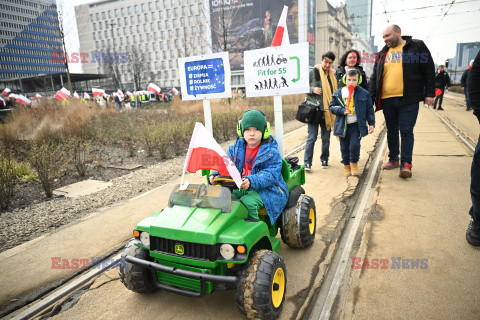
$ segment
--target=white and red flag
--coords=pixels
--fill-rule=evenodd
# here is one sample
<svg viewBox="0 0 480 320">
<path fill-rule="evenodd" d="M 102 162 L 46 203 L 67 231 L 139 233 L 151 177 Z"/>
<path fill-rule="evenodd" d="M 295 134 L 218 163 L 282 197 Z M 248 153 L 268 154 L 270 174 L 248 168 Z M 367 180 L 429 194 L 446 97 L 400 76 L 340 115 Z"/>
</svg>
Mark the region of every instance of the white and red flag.
<svg viewBox="0 0 480 320">
<path fill-rule="evenodd" d="M 8 88 L 5 88 L 2 92 L 3 95 L 7 95 L 12 91 Z"/>
<path fill-rule="evenodd" d="M 134 96 L 133 95 L 130 91 L 126 91 L 126 93 L 125 94 L 130 97 Z"/>
<path fill-rule="evenodd" d="M 123 92 L 119 89 L 118 88 L 117 95 L 119 96 L 120 100 L 124 100 L 124 96 Z"/>
<path fill-rule="evenodd" d="M 81 99 L 80 98 L 77 92 L 75 91 L 73 96 L 77 99 Z"/>
<path fill-rule="evenodd" d="M 158 94 L 160 94 L 161 90 L 158 86 L 152 83 L 149 83 L 148 88 L 149 91 L 154 92 Z"/>
<path fill-rule="evenodd" d="M 26 105 L 31 103 L 31 100 L 26 97 L 22 95 L 16 95 L 16 102 L 18 102 L 22 104 L 22 105 Z"/>
<path fill-rule="evenodd" d="M 290 44 L 286 21 L 288 12 L 288 6 L 284 6 L 275 34 L 272 41 L 271 47 L 273 47 L 285 45 L 290 45 Z"/>
<path fill-rule="evenodd" d="M 206 129 L 202 124 L 197 122 L 194 129 L 185 161 L 183 172 L 187 171 L 194 174 L 197 170 L 204 169 L 217 170 L 220 175 L 232 177 L 239 189 L 242 183 L 241 176 L 233 161 L 229 158 L 225 152 L 210 133 Z"/>
<path fill-rule="evenodd" d="M 179 92 L 174 86 L 171 90 L 171 91 L 174 95 L 178 95 L 179 93 Z"/>
<path fill-rule="evenodd" d="M 94 96 L 103 96 L 105 94 L 105 90 L 97 88 L 92 88 L 93 97 Z"/>
<path fill-rule="evenodd" d="M 83 97 L 84 95 L 84 99 L 91 99 L 90 95 L 86 92 L 85 91 Z"/>
<path fill-rule="evenodd" d="M 42 96 L 41 95 L 37 93 L 35 96 L 36 99 L 40 99 Z"/>
<path fill-rule="evenodd" d="M 54 97 L 55 98 L 61 101 L 62 101 L 70 97 L 70 91 L 63 87 L 63 88 L 56 93 Z"/>
</svg>

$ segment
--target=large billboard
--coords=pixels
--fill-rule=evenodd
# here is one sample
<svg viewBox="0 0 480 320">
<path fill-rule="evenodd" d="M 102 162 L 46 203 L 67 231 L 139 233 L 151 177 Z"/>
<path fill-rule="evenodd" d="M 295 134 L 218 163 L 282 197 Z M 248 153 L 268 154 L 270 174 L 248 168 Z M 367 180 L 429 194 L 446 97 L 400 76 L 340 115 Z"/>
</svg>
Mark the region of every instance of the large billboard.
<svg viewBox="0 0 480 320">
<path fill-rule="evenodd" d="M 249 50 L 264 48 L 270 46 L 284 5 L 288 6 L 287 25 L 290 41 L 291 44 L 298 43 L 299 37 L 299 13 L 298 0 L 209 0 L 210 10 L 210 20 L 212 40 L 212 52 L 228 51 L 230 54 L 230 64 L 232 70 L 243 70 L 244 66 L 243 52 Z M 311 2 L 314 4 L 314 0 L 309 0 Z M 307 19 L 310 20 L 310 14 Z M 315 22 L 313 18 L 313 27 Z"/>
</svg>

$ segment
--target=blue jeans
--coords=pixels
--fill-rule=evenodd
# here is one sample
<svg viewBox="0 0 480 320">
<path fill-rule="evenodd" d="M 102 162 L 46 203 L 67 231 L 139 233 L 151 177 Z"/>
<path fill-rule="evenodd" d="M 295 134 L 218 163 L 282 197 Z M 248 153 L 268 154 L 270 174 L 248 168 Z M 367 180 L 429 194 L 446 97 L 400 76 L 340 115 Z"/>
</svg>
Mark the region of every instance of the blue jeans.
<svg viewBox="0 0 480 320">
<path fill-rule="evenodd" d="M 317 139 L 318 133 L 318 128 L 320 125 L 321 129 L 322 150 L 320 158 L 321 161 L 328 161 L 329 155 L 330 136 L 331 130 L 327 130 L 325 120 L 321 119 L 319 124 L 308 124 L 308 136 L 305 149 L 304 162 L 306 164 L 312 164 L 314 150 L 314 146 Z"/>
<path fill-rule="evenodd" d="M 357 163 L 359 159 L 360 153 L 360 142 L 361 138 L 358 126 L 358 123 L 347 124 L 346 134 L 344 138 L 340 137 L 340 143 L 342 158 L 342 162 L 344 165 L 348 165 L 351 163 Z"/>
<path fill-rule="evenodd" d="M 401 142 L 401 164 L 406 163 L 411 164 L 414 142 L 414 136 L 413 131 L 417 118 L 419 110 L 419 103 L 405 105 L 401 105 L 402 97 L 392 97 L 394 98 L 382 99 L 381 104 L 383 108 L 387 129 L 387 139 L 389 151 L 389 160 L 394 162 L 399 160 L 400 147 L 399 132 L 400 130 Z"/>
<path fill-rule="evenodd" d="M 468 89 L 469 88 L 465 87 L 465 92 L 466 104 L 467 108 L 470 108 L 470 103 L 468 93 Z"/>
<path fill-rule="evenodd" d="M 475 149 L 471 169 L 471 184 L 470 189 L 472 202 L 472 206 L 469 212 L 471 216 L 476 222 L 480 221 L 480 135 L 479 139 Z"/>
</svg>

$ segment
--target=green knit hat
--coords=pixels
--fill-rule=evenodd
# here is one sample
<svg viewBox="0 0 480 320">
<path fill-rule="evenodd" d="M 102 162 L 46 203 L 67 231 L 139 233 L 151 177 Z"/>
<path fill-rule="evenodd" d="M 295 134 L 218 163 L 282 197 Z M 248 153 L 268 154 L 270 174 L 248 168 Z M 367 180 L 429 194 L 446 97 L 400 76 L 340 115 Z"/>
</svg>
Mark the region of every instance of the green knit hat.
<svg viewBox="0 0 480 320">
<path fill-rule="evenodd" d="M 257 110 L 249 110 L 243 115 L 241 123 L 242 135 L 246 129 L 246 128 L 250 127 L 254 127 L 258 129 L 262 132 L 262 135 L 265 131 L 266 125 L 266 119 L 265 115 L 261 112 Z"/>
</svg>

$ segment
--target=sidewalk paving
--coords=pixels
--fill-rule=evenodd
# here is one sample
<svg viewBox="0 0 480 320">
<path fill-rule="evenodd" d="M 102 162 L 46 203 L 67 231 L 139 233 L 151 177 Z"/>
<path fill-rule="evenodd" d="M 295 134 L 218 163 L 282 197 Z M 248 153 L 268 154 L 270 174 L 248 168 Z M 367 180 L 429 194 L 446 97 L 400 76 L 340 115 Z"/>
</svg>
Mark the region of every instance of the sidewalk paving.
<svg viewBox="0 0 480 320">
<path fill-rule="evenodd" d="M 382 171 L 375 215 L 369 217 L 359 251 L 355 256 L 364 259 L 388 259 L 387 269 L 353 269 L 343 312 L 344 319 L 478 319 L 480 314 L 480 270 L 478 266 L 480 259 L 480 249 L 469 245 L 464 238 L 470 217 L 468 213 L 471 203 L 469 189 L 472 154 L 438 118 L 432 110 L 421 108 L 415 131 L 415 143 L 413 159 L 413 177 L 407 181 L 398 177 L 398 170 Z M 456 112 L 449 101 L 444 101 L 446 112 Z M 477 137 L 480 130 L 477 123 Z M 472 117 L 471 113 L 464 115 Z"/>
</svg>

